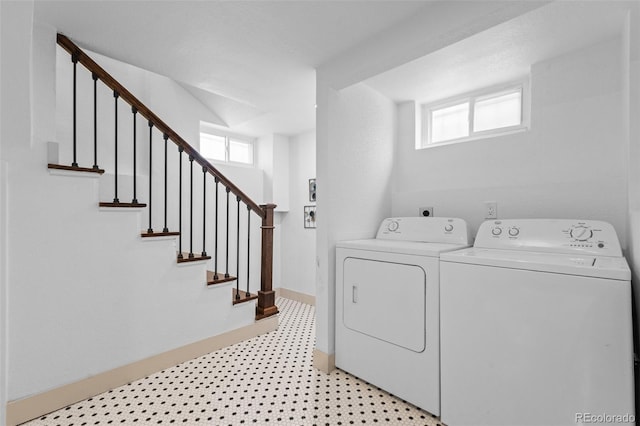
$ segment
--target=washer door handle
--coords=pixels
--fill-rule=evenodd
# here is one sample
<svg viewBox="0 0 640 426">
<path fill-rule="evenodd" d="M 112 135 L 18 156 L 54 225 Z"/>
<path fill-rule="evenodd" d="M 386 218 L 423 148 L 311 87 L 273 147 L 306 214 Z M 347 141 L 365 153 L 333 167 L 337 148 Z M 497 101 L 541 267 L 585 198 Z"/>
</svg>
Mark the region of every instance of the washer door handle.
<svg viewBox="0 0 640 426">
<path fill-rule="evenodd" d="M 352 288 L 352 303 L 357 303 L 357 294 L 358 296 L 357 289 L 357 285 L 353 285 Z"/>
</svg>

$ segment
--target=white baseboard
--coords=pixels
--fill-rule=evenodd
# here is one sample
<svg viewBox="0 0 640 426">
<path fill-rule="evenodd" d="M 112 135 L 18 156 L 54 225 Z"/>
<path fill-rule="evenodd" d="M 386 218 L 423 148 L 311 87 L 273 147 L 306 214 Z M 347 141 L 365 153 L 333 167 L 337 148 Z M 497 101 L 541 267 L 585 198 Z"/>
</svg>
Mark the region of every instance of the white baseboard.
<svg viewBox="0 0 640 426">
<path fill-rule="evenodd" d="M 302 303 L 308 304 L 314 306 L 315 306 L 315 300 L 316 300 L 315 296 L 284 288 L 275 288 L 276 297 L 282 297 Z"/>
<path fill-rule="evenodd" d="M 186 361 L 199 357 L 214 351 L 277 329 L 278 325 L 278 316 L 274 315 L 249 325 L 144 359 L 91 377 L 32 396 L 8 402 L 6 412 L 6 426 L 14 426 L 75 403 L 171 367 Z"/>
<path fill-rule="evenodd" d="M 313 356 L 313 367 L 327 374 L 328 374 L 335 369 L 335 354 L 328 354 L 321 351 L 314 347 Z"/>
</svg>

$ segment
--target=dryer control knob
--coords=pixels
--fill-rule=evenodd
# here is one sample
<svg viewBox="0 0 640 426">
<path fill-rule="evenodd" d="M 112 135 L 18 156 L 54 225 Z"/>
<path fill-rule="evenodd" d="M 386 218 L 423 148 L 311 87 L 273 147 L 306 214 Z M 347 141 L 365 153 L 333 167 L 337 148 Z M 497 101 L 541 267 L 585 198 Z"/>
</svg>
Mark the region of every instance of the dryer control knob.
<svg viewBox="0 0 640 426">
<path fill-rule="evenodd" d="M 388 226 L 388 230 L 392 232 L 395 232 L 399 227 L 399 223 L 396 221 L 391 221 Z"/>
<path fill-rule="evenodd" d="M 447 232 L 451 232 L 454 228 L 452 224 L 447 224 L 446 226 L 445 224 L 444 230 Z"/>
<path fill-rule="evenodd" d="M 502 231 L 502 228 L 498 227 L 496 227 L 491 230 L 493 231 L 491 231 L 494 236 L 498 236 L 501 235 Z"/>
<path fill-rule="evenodd" d="M 508 232 L 510 236 L 515 236 L 519 235 L 519 229 L 514 227 L 511 227 Z"/>
</svg>

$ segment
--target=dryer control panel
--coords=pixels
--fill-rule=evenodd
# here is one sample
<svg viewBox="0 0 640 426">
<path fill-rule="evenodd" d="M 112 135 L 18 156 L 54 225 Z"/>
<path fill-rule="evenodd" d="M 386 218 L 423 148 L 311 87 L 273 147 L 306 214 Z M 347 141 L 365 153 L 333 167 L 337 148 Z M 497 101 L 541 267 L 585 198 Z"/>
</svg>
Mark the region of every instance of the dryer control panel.
<svg viewBox="0 0 640 426">
<path fill-rule="evenodd" d="M 466 222 L 462 219 L 438 217 L 398 217 L 384 219 L 378 230 L 376 239 L 441 243 L 462 244 L 467 245 L 471 242 Z"/>
<path fill-rule="evenodd" d="M 477 234 L 474 247 L 542 252 L 563 253 L 569 254 L 576 253 L 616 257 L 621 257 L 622 253 L 617 235 L 612 225 L 606 222 L 591 220 L 542 219 L 509 219 L 485 221 L 480 227 Z"/>
</svg>

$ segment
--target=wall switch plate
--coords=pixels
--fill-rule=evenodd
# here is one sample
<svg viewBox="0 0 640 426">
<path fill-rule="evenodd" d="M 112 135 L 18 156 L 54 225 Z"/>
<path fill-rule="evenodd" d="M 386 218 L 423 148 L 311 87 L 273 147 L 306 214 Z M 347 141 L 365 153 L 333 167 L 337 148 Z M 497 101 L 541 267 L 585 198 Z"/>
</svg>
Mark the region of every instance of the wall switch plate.
<svg viewBox="0 0 640 426">
<path fill-rule="evenodd" d="M 433 207 L 420 207 L 419 210 L 419 216 L 422 217 L 430 217 L 434 216 L 434 214 Z"/>
<path fill-rule="evenodd" d="M 497 202 L 493 201 L 487 201 L 489 202 L 485 202 L 485 219 L 496 219 L 498 218 L 497 209 Z"/>
</svg>

